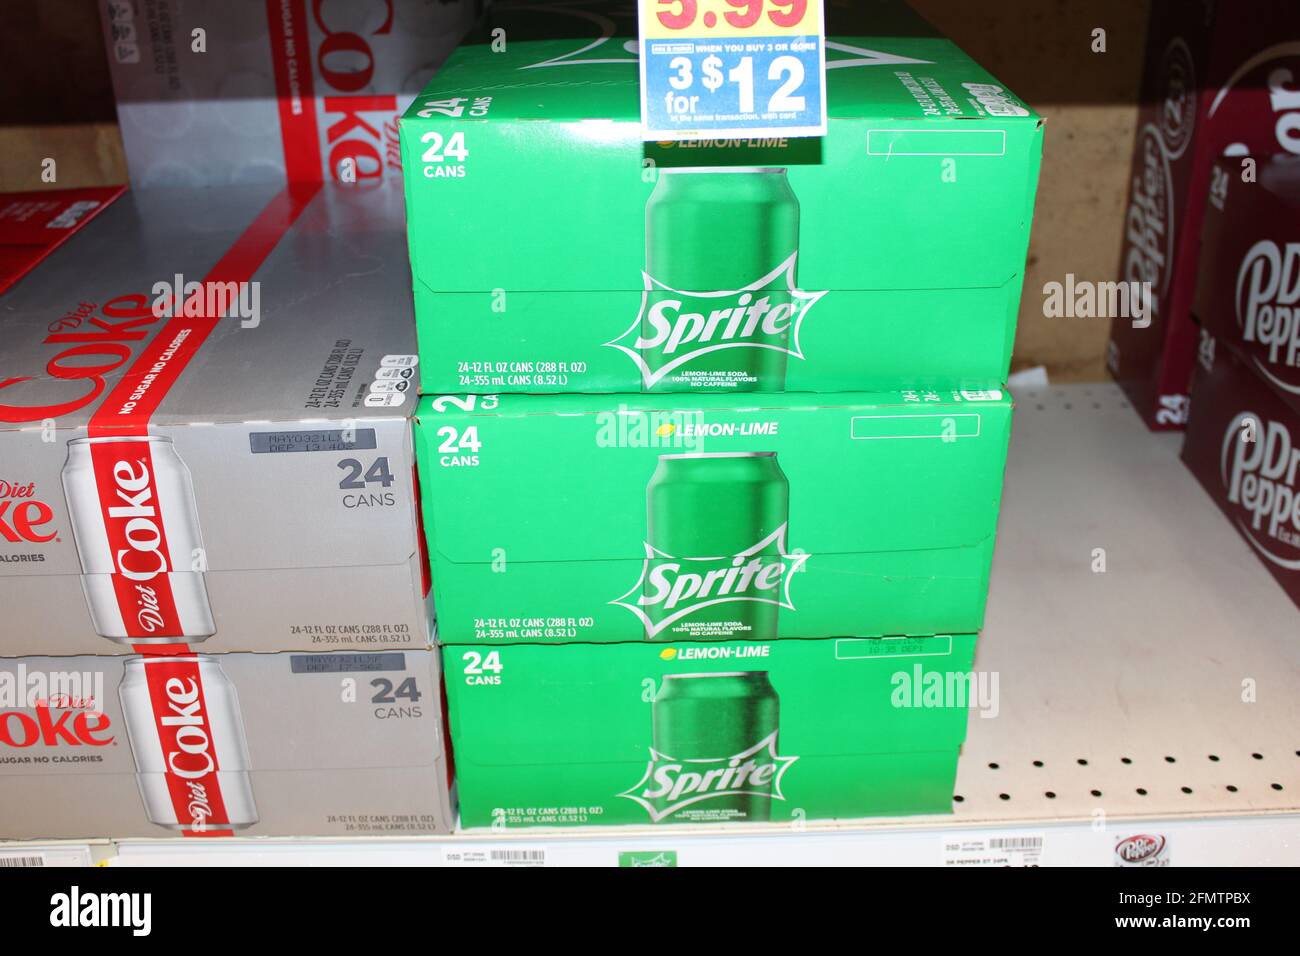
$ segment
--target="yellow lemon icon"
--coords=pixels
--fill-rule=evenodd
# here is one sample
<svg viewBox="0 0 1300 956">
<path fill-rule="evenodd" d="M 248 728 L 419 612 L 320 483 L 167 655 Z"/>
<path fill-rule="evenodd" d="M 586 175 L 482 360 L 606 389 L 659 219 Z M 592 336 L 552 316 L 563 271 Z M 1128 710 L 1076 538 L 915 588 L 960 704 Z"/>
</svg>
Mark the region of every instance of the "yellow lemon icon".
<svg viewBox="0 0 1300 956">
<path fill-rule="evenodd" d="M 676 427 L 674 423 L 662 423 L 657 429 L 656 434 L 660 437 L 667 437 L 675 433 Z"/>
<path fill-rule="evenodd" d="M 660 652 L 659 656 L 664 660 L 671 660 L 675 658 L 677 654 L 677 650 L 672 647 L 666 647 Z"/>
</svg>

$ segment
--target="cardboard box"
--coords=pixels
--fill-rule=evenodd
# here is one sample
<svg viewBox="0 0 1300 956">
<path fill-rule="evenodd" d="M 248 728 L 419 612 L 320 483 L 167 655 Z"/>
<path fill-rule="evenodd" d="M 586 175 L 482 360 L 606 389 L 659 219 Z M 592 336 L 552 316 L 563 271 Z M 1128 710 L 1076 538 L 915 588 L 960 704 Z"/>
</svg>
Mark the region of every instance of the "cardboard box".
<svg viewBox="0 0 1300 956">
<path fill-rule="evenodd" d="M 1003 391 L 823 394 L 770 394 L 743 403 L 737 396 L 443 396 L 421 400 L 415 430 L 441 643 L 478 644 L 800 638 L 977 632 L 982 624 L 1010 426 L 1011 400 Z"/>
<path fill-rule="evenodd" d="M 117 101 L 117 112 L 132 183 L 134 187 L 222 185 L 326 180 L 366 184 L 388 176 L 400 180 L 396 119 L 470 27 L 478 5 L 472 0 L 367 0 L 323 3 L 316 0 L 229 3 L 218 0 L 99 0 L 107 57 Z"/>
<path fill-rule="evenodd" d="M 899 3 L 873 4 L 874 35 L 838 37 L 828 43 L 829 134 L 823 138 L 642 143 L 635 32 L 610 3 L 574 7 L 503 7 L 496 22 L 508 38 L 503 52 L 482 41 L 457 50 L 400 121 L 424 389 L 428 392 L 832 391 L 885 389 L 908 385 L 996 387 L 1008 373 L 1042 145 L 1042 120 L 953 45 Z"/>
<path fill-rule="evenodd" d="M 434 651 L 146 657 L 0 657 L 0 838 L 26 840 L 150 837 L 397 835 L 449 832 L 452 821 L 437 658 Z"/>
<path fill-rule="evenodd" d="M 1284 402 L 1300 413 L 1300 157 L 1261 158 L 1253 179 L 1243 182 L 1240 158 L 1224 158 L 1215 164 L 1203 233 L 1201 258 L 1194 313 L 1202 328 L 1220 342 L 1231 346 Z"/>
<path fill-rule="evenodd" d="M 428 646 L 428 615 L 409 421 L 417 388 L 400 193 L 395 184 L 370 193 L 336 185 L 281 191 L 271 187 L 134 191 L 122 197 L 0 300 L 0 600 L 7 622 L 0 634 L 0 655 L 123 653 L 133 644 L 189 643 L 206 652 L 412 648 Z"/>
<path fill-rule="evenodd" d="M 1300 75 L 1300 23 L 1290 0 L 1270 0 L 1252 5 L 1246 17 L 1239 6 L 1205 1 L 1157 0 L 1152 6 L 1119 278 L 1146 286 L 1149 305 L 1142 316 L 1116 316 L 1107 350 L 1107 366 L 1151 429 L 1179 429 L 1187 421 L 1188 393 L 1198 334 L 1191 313 L 1200 259 L 1199 243 L 1213 164 L 1219 156 L 1300 151 L 1300 101 L 1287 93 L 1286 76 Z"/>
<path fill-rule="evenodd" d="M 457 762 L 461 822 L 466 828 L 628 824 L 741 823 L 950 812 L 957 758 L 977 692 L 971 679 L 974 634 L 891 640 L 830 639 L 652 645 L 637 643 L 552 647 L 512 645 L 486 651 L 444 647 L 450 717 Z"/>
<path fill-rule="evenodd" d="M 1207 339 L 1200 351 L 1202 358 L 1194 383 L 1192 409 L 1182 453 L 1183 460 L 1292 600 L 1300 606 L 1300 412 L 1254 372 L 1225 343 Z"/>
</svg>

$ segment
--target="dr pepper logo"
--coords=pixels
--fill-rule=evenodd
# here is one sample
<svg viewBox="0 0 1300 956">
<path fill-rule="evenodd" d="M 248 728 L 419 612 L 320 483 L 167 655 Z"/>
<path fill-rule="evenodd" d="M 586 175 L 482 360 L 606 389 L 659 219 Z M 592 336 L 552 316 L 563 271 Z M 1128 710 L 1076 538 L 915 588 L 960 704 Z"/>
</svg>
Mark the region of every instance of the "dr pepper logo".
<svg viewBox="0 0 1300 956">
<path fill-rule="evenodd" d="M 1141 168 L 1133 175 L 1125 218 L 1125 248 L 1122 278 L 1129 282 L 1148 283 L 1153 292 L 1150 310 L 1159 316 L 1168 287 L 1176 227 L 1172 197 L 1174 187 L 1170 156 L 1157 126 L 1148 123 L 1139 130 L 1136 150 L 1141 157 Z"/>
<path fill-rule="evenodd" d="M 1216 93 L 1207 112 L 1208 120 L 1215 121 L 1222 117 L 1231 117 L 1232 121 L 1228 136 L 1239 131 L 1252 130 L 1248 143 L 1222 143 L 1229 148 L 1245 146 L 1248 151 L 1282 151 L 1300 155 L 1300 95 L 1294 82 L 1300 73 L 1300 41 L 1288 40 L 1266 48 L 1242 62 Z M 1258 139 L 1253 132 L 1258 130 L 1265 139 Z M 1234 148 L 1233 156 L 1241 151 Z"/>
<path fill-rule="evenodd" d="M 1251 246 L 1239 266 L 1236 287 L 1236 304 L 1237 318 L 1243 340 L 1252 345 L 1251 354 L 1257 368 L 1276 387 L 1292 393 L 1300 393 L 1300 242 L 1280 243 L 1264 238 Z"/>
<path fill-rule="evenodd" d="M 1235 416 L 1224 433 L 1221 450 L 1221 478 L 1228 502 L 1235 508 L 1237 524 L 1252 546 L 1270 563 L 1292 571 L 1300 570 L 1300 490 L 1297 478 L 1300 471 L 1300 454 L 1286 425 L 1245 410 Z"/>
<path fill-rule="evenodd" d="M 1167 837 L 1157 834 L 1137 834 L 1119 840 L 1115 845 L 1114 862 L 1117 867 L 1143 867 L 1168 866 L 1169 862 Z"/>
<path fill-rule="evenodd" d="M 1164 146 L 1171 158 L 1178 158 L 1183 154 L 1194 130 L 1197 106 L 1196 77 L 1193 58 L 1187 44 L 1181 37 L 1177 37 L 1167 47 L 1162 60 L 1163 92 L 1160 103 L 1158 120 Z"/>
<path fill-rule="evenodd" d="M 39 544 L 55 540 L 58 530 L 53 526 L 54 512 L 48 504 L 38 498 L 35 483 L 0 479 L 0 541 L 16 544 Z"/>
</svg>

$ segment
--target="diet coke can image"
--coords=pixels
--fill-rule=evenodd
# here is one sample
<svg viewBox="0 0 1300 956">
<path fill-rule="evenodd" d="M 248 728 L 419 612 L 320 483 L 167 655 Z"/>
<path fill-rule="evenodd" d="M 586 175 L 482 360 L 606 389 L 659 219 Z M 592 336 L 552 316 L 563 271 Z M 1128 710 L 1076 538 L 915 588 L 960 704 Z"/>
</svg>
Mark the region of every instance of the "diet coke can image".
<svg viewBox="0 0 1300 956">
<path fill-rule="evenodd" d="M 136 769 L 137 781 L 148 820 L 165 828 L 198 832 L 245 828 L 259 822 L 250 776 L 250 759 L 236 690 L 215 657 L 204 655 L 160 656 L 128 656 L 119 695 Z"/>
<path fill-rule="evenodd" d="M 78 438 L 70 441 L 62 478 L 82 573 L 81 579 L 94 630 L 101 636 L 124 643 L 143 644 L 203 641 L 216 631 L 201 567 L 202 543 L 191 475 L 169 439 L 155 436 Z"/>
</svg>

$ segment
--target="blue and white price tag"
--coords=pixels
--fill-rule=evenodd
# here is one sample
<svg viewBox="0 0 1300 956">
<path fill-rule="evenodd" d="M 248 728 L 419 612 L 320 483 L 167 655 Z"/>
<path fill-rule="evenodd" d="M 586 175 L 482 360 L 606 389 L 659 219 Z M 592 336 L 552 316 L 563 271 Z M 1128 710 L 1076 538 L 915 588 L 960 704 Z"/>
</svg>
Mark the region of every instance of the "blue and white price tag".
<svg viewBox="0 0 1300 956">
<path fill-rule="evenodd" d="M 820 136 L 826 132 L 824 19 L 821 0 L 640 0 L 639 14 L 643 138 L 653 141 L 727 137 Z"/>
</svg>

